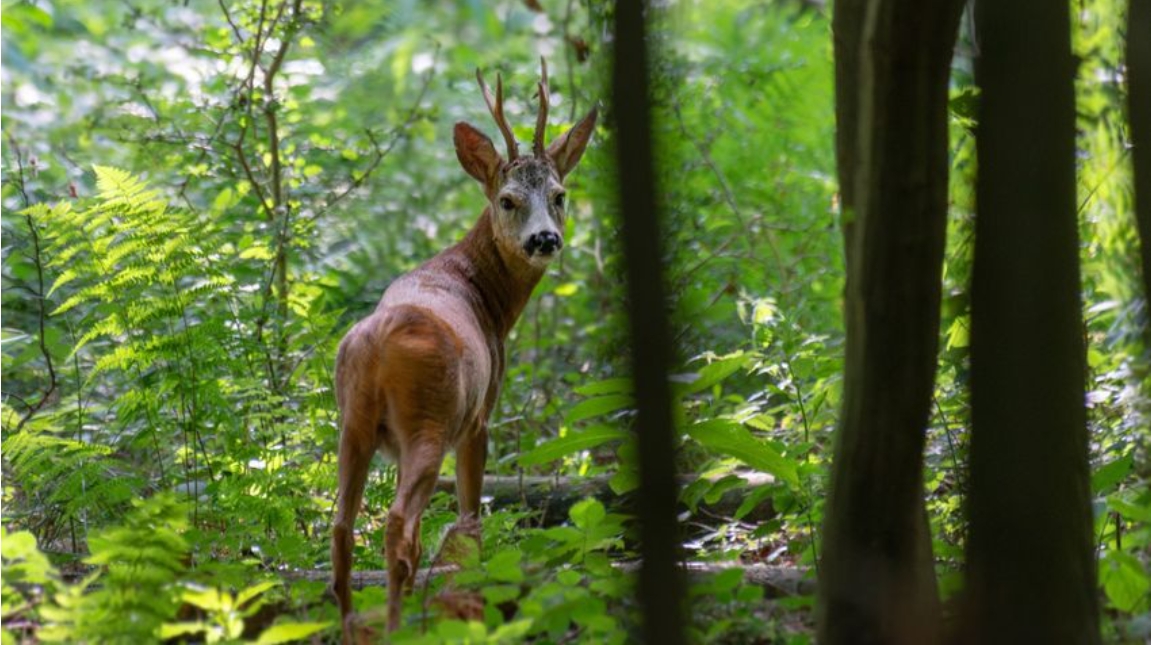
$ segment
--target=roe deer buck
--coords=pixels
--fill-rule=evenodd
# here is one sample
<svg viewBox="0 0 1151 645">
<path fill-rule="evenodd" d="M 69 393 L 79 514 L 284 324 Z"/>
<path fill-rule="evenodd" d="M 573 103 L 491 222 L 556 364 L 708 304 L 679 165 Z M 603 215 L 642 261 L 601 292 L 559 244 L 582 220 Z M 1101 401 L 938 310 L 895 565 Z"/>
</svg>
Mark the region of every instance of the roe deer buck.
<svg viewBox="0 0 1151 645">
<path fill-rule="evenodd" d="M 498 77 L 494 100 L 478 69 L 476 74 L 484 99 L 507 144 L 507 159 L 502 158 L 489 138 L 467 122 L 454 125 L 454 143 L 458 160 L 466 172 L 482 184 L 488 204 L 465 239 L 390 284 L 373 314 L 357 323 L 340 343 L 336 368 L 336 392 L 342 420 L 338 459 L 339 491 L 332 539 L 333 591 L 341 613 L 345 642 L 352 638 L 352 605 L 349 586 L 354 528 L 372 455 L 378 450 L 397 461 L 397 492 L 387 517 L 385 551 L 388 570 L 387 624 L 390 632 L 399 625 L 403 592 L 411 589 L 420 558 L 420 519 L 432 493 L 446 450 L 455 447 L 460 528 L 479 542 L 478 515 L 487 447 L 487 420 L 495 404 L 505 369 L 504 342 L 547 266 L 563 247 L 565 177 L 578 163 L 594 129 L 598 111 L 594 108 L 576 125 L 545 148 L 544 139 L 549 102 L 546 65 L 541 58 L 542 78 L 538 83 L 539 107 L 531 156 L 519 156 L 513 133 L 504 116 L 502 82 Z"/>
</svg>

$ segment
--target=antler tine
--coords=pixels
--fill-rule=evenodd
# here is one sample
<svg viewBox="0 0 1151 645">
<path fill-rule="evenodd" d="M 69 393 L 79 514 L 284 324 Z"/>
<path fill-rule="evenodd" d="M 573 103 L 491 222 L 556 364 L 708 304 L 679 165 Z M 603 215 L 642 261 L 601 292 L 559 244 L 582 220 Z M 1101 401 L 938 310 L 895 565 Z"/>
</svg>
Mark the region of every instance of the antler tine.
<svg viewBox="0 0 1151 645">
<path fill-rule="evenodd" d="M 518 147 L 514 136 L 507 122 L 503 111 L 502 80 L 501 76 L 497 73 L 497 87 L 494 101 L 490 89 L 482 77 L 481 69 L 477 68 L 476 77 L 488 108 L 503 136 L 507 146 L 509 163 L 518 157 Z"/>
<path fill-rule="evenodd" d="M 549 93 L 547 69 L 545 59 L 541 56 L 540 60 L 541 66 L 542 77 L 538 84 L 538 93 L 540 106 L 534 135 L 533 150 L 536 157 L 542 158 L 545 154 L 544 139 L 547 122 L 549 103 Z"/>
</svg>

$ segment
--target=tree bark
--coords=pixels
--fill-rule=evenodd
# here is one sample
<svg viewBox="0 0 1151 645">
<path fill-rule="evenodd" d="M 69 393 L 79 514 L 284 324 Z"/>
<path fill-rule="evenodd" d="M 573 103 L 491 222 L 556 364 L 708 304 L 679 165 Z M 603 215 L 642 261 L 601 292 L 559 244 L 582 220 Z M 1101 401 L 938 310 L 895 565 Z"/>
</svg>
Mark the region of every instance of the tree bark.
<svg viewBox="0 0 1151 645">
<path fill-rule="evenodd" d="M 967 577 L 959 640 L 982 643 L 1096 643 L 1100 642 L 1084 393 L 1085 355 L 1081 313 L 1076 210 L 1074 68 L 1070 40 L 1070 9 L 1066 2 L 1035 3 L 1025 0 L 977 3 L 976 24 L 982 49 L 976 70 L 981 93 L 977 133 L 977 210 L 972 284 L 970 493 L 968 503 Z"/>
<path fill-rule="evenodd" d="M 947 212 L 948 156 L 947 106 L 951 56 L 963 3 L 959 0 L 928 3 L 898 0 L 851 0 L 835 6 L 839 177 L 844 208 L 856 213 L 848 228 L 846 316 L 847 343 L 844 406 L 837 435 L 820 570 L 819 639 L 822 643 L 932 643 L 940 639 L 939 610 L 923 496 L 922 457 L 937 360 L 943 254 Z M 843 33 L 862 24 L 861 34 Z M 854 84 L 857 105 L 849 105 Z M 846 138 L 854 127 L 854 142 Z M 858 79 L 841 78 L 854 72 Z"/>
<path fill-rule="evenodd" d="M 677 565 L 680 545 L 676 515 L 675 440 L 671 393 L 667 378 L 671 352 L 662 269 L 663 261 L 660 206 L 657 200 L 649 95 L 645 3 L 641 0 L 619 0 L 614 7 L 614 49 L 612 75 L 619 199 L 627 292 L 631 363 L 637 407 L 635 431 L 639 470 L 639 487 L 634 508 L 638 522 L 643 565 L 638 575 L 638 603 L 642 612 L 641 637 L 645 642 L 666 645 L 685 643 L 683 612 L 684 582 Z"/>
<path fill-rule="evenodd" d="M 1131 151 L 1134 179 L 1134 204 L 1141 246 L 1142 275 L 1146 299 L 1151 304 L 1151 0 L 1130 0 L 1128 13 L 1126 53 L 1128 88 L 1128 117 L 1132 147 Z M 1147 335 L 1151 340 L 1151 331 Z"/>
<path fill-rule="evenodd" d="M 836 154 L 839 184 L 839 198 L 841 225 L 844 239 L 845 265 L 850 266 L 854 254 L 853 247 L 856 214 L 855 184 L 857 148 L 859 141 L 858 128 L 860 96 L 859 88 L 860 68 L 860 54 L 867 0 L 836 0 L 832 20 L 835 74 Z"/>
</svg>

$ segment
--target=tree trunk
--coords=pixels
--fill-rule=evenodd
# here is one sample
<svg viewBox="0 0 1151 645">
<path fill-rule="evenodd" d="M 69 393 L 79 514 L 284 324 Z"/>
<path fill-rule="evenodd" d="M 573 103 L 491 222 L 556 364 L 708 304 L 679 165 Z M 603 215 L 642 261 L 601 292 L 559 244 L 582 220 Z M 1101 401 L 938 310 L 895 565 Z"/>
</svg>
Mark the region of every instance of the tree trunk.
<svg viewBox="0 0 1151 645">
<path fill-rule="evenodd" d="M 1126 58 L 1128 85 L 1128 111 L 1134 175 L 1134 203 L 1141 245 L 1142 273 L 1146 300 L 1151 304 L 1151 0 L 1130 0 L 1128 13 Z"/>
<path fill-rule="evenodd" d="M 643 564 L 638 575 L 638 603 L 642 612 L 641 635 L 644 642 L 671 645 L 684 643 L 683 617 L 684 581 L 677 566 L 680 545 L 676 511 L 678 489 L 675 476 L 675 438 L 670 387 L 667 378 L 671 352 L 671 339 L 665 312 L 667 304 L 662 273 L 663 256 L 659 205 L 657 201 L 648 80 L 645 2 L 641 0 L 622 0 L 614 6 L 614 50 L 612 75 L 619 199 L 627 292 L 631 362 L 637 408 L 635 431 L 639 470 L 639 487 L 634 508 L 638 523 Z"/>
<path fill-rule="evenodd" d="M 846 317 L 847 343 L 844 406 L 837 438 L 820 573 L 819 640 L 823 643 L 931 643 L 939 640 L 939 610 L 923 496 L 922 455 L 937 361 L 942 269 L 947 207 L 948 169 L 947 103 L 951 56 L 962 8 L 961 0 L 926 3 L 909 0 L 873 0 L 835 4 L 837 75 L 857 73 L 858 79 L 837 78 L 838 158 L 843 206 L 856 214 L 848 230 Z M 854 143 L 843 138 L 853 127 L 857 135 Z M 853 107 L 848 93 L 853 85 L 858 93 Z M 861 34 L 853 36 L 842 31 L 862 26 Z M 857 123 L 844 123 L 854 112 Z"/>
<path fill-rule="evenodd" d="M 977 210 L 972 288 L 970 493 L 968 502 L 967 579 L 959 640 L 980 643 L 1099 643 L 1098 615 L 1084 393 L 1085 360 L 1081 312 L 1076 211 L 1074 69 L 1070 40 L 1070 9 L 1066 3 L 1002 0 L 977 3 L 976 24 L 982 49 L 976 68 L 981 94 L 977 134 Z"/>
<path fill-rule="evenodd" d="M 853 244 L 856 214 L 855 175 L 858 142 L 860 54 L 867 0 L 836 0 L 832 18 L 835 76 L 836 154 L 838 173 L 841 226 L 844 238 L 845 264 L 850 266 L 853 256 Z"/>
</svg>

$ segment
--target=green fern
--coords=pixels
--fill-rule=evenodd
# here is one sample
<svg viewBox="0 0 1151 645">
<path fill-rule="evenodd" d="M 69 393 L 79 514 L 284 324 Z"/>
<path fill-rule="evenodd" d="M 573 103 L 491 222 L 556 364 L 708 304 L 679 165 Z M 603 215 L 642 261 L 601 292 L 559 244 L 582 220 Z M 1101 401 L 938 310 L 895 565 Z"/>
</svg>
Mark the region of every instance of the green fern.
<svg viewBox="0 0 1151 645">
<path fill-rule="evenodd" d="M 67 330 L 66 377 L 61 377 L 62 400 L 41 411 L 17 433 L 10 423 L 4 437 L 5 456 L 33 503 L 27 513 L 85 529 L 109 525 L 128 502 L 143 490 L 185 490 L 204 539 L 234 551 L 254 542 L 280 561 L 307 562 L 317 548 L 298 539 L 297 531 L 326 521 L 326 511 L 311 500 L 314 487 L 303 480 L 317 463 L 316 429 L 334 433 L 329 374 L 340 313 L 324 311 L 324 289 L 305 280 L 293 285 L 284 320 L 267 305 L 268 292 L 258 288 L 262 266 L 274 258 L 245 253 L 256 246 L 247 232 L 237 241 L 205 215 L 168 207 L 161 194 L 131 174 L 114 168 L 96 167 L 98 195 L 89 200 L 34 207 L 25 212 L 40 232 L 51 282 L 48 325 Z M 324 488 L 331 488 L 331 463 L 323 467 Z M 211 531 L 226 520 L 228 532 Z"/>
<path fill-rule="evenodd" d="M 112 451 L 108 446 L 69 438 L 60 428 L 57 415 L 43 415 L 24 425 L 20 432 L 8 432 L 7 422 L 16 417 L 10 409 L 4 409 L 5 437 L 1 445 L 4 456 L 28 498 L 39 501 L 34 508 L 40 516 L 57 524 L 86 518 L 89 511 L 98 515 L 111 513 L 137 494 L 143 483 L 139 477 L 129 474 L 126 466 L 112 455 Z"/>
<path fill-rule="evenodd" d="M 84 562 L 98 568 L 80 583 L 64 587 L 40 611 L 44 624 L 37 635 L 42 642 L 77 643 L 136 643 L 157 641 L 161 625 L 175 616 L 180 592 L 177 583 L 184 570 L 188 547 L 181 533 L 187 528 L 186 508 L 171 495 L 159 495 L 147 500 L 133 502 L 135 508 L 125 517 L 122 525 L 96 532 L 89 536 L 90 555 Z"/>
<path fill-rule="evenodd" d="M 52 311 L 52 321 L 66 319 L 76 338 L 69 358 L 85 365 L 82 389 L 96 392 L 99 399 L 114 393 L 133 394 L 138 387 L 159 386 L 168 396 L 133 396 L 112 398 L 106 407 L 89 408 L 83 412 L 98 415 L 98 432 L 91 438 L 113 450 L 131 448 L 157 452 L 159 472 L 174 472 L 175 446 L 201 438 L 207 409 L 223 410 L 224 406 L 199 406 L 201 399 L 218 400 L 209 370 L 227 366 L 232 359 L 225 354 L 228 331 L 220 317 L 233 280 L 216 266 L 206 249 L 218 250 L 217 233 L 210 224 L 185 211 L 169 209 L 161 195 L 137 177 L 119 169 L 96 166 L 98 196 L 84 207 L 37 205 L 25 212 L 43 227 L 47 268 L 59 271 L 48 294 L 60 303 Z M 125 492 L 123 484 L 86 484 L 85 493 L 115 498 Z M 76 477 L 87 482 L 90 472 L 80 469 Z M 184 469 L 184 477 L 196 474 Z"/>
</svg>

